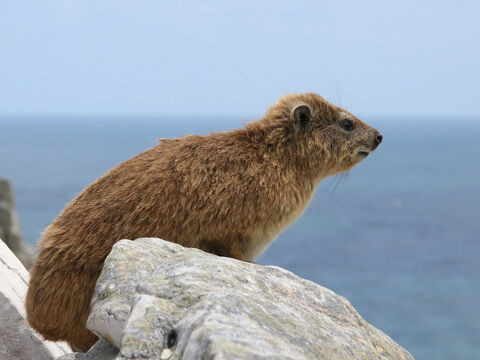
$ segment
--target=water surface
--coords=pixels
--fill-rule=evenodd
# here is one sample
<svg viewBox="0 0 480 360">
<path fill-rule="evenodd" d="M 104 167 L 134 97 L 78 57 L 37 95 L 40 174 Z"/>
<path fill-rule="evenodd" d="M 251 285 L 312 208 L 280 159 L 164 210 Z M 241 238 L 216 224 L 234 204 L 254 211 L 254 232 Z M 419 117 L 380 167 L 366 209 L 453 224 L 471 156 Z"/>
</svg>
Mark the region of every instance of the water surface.
<svg viewBox="0 0 480 360">
<path fill-rule="evenodd" d="M 478 145 L 480 134 L 480 121 L 447 119 L 433 120 L 400 119 L 372 120 L 368 121 L 382 131 L 385 141 L 376 151 L 337 183 L 322 182 L 305 214 L 284 232 L 267 250 L 257 262 L 280 266 L 329 288 L 346 297 L 366 320 L 384 331 L 419 359 L 478 359 L 480 348 L 480 181 L 480 151 Z M 8 177 L 14 185 L 23 235 L 31 244 L 35 243 L 41 232 L 58 214 L 68 201 L 99 176 L 116 164 L 155 144 L 157 138 L 232 129 L 242 125 L 241 120 L 173 119 L 14 119 L 2 118 L 0 122 L 0 177 Z"/>
</svg>

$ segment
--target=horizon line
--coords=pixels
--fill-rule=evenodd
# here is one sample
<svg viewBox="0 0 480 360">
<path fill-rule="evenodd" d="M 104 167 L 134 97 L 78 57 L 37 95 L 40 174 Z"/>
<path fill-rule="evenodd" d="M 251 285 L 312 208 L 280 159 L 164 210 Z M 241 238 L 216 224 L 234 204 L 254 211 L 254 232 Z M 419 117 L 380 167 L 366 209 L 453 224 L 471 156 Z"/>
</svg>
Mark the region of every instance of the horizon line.
<svg viewBox="0 0 480 360">
<path fill-rule="evenodd" d="M 112 113 L 106 114 L 16 114 L 0 113 L 0 123 L 4 120 L 51 120 L 55 121 L 62 120 L 96 120 L 100 119 L 107 120 L 130 120 L 134 119 L 143 120 L 176 120 L 198 119 L 207 120 L 236 120 L 253 121 L 261 118 L 263 114 L 214 114 L 191 114 L 187 113 L 181 114 L 119 114 Z M 474 115 L 463 114 L 461 115 L 438 114 L 426 115 L 417 115 L 413 114 L 403 115 L 396 115 L 392 114 L 388 115 L 376 114 L 369 115 L 365 114 L 355 115 L 361 119 L 383 120 L 388 121 L 399 120 L 440 121 L 461 120 L 480 121 L 480 114 Z"/>
</svg>

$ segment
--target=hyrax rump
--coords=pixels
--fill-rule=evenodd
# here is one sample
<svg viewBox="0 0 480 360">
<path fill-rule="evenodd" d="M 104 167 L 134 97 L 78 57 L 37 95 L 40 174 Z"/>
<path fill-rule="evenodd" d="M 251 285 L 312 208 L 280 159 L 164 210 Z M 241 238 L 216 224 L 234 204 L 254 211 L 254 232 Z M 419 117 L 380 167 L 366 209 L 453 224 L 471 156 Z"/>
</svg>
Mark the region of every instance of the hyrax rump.
<svg viewBox="0 0 480 360">
<path fill-rule="evenodd" d="M 244 129 L 202 136 L 192 135 L 175 139 L 162 139 L 160 144 L 118 165 L 89 186 L 69 204 L 52 224 L 47 227 L 39 244 L 39 254 L 33 267 L 26 302 L 28 322 L 48 340 L 67 340 L 76 349 L 87 350 L 97 339 L 85 326 L 95 285 L 105 259 L 115 242 L 124 238 L 157 237 L 189 247 L 194 247 L 219 255 L 249 261 L 254 260 L 281 231 L 304 211 L 321 179 L 350 169 L 378 146 L 382 140 L 381 134 L 346 111 L 329 103 L 314 93 L 286 95 L 278 100 L 260 120 L 249 123 Z"/>
</svg>

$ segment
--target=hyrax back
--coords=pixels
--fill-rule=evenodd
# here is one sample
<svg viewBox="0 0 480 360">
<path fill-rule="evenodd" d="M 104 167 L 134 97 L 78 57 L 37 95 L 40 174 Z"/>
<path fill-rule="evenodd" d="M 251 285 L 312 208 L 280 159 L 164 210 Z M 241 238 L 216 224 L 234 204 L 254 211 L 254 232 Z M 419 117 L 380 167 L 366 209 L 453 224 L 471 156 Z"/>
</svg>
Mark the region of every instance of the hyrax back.
<svg viewBox="0 0 480 360">
<path fill-rule="evenodd" d="M 195 247 L 220 255 L 251 261 L 290 223 L 303 212 L 320 180 L 334 174 L 347 171 L 373 151 L 382 140 L 380 133 L 345 111 L 328 103 L 315 93 L 286 95 L 270 108 L 262 119 L 248 124 L 244 129 L 201 136 L 192 135 L 176 139 L 164 139 L 156 146 L 118 165 L 88 187 L 76 198 L 70 202 L 59 216 L 46 230 L 39 244 L 39 255 L 32 269 L 26 303 L 28 322 L 48 340 L 66 340 L 76 349 L 87 350 L 97 338 L 85 328 L 95 284 L 104 262 L 114 243 L 124 238 L 157 237 L 189 247 Z"/>
</svg>

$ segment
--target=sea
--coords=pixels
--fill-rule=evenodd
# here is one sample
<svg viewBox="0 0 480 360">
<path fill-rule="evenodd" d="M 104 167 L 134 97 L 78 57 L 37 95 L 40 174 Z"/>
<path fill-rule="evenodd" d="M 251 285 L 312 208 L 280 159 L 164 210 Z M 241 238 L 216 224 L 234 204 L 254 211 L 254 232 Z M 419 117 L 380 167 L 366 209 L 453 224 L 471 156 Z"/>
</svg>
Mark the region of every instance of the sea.
<svg viewBox="0 0 480 360">
<path fill-rule="evenodd" d="M 277 238 L 257 261 L 261 264 L 279 266 L 328 288 L 347 298 L 365 320 L 383 331 L 405 348 L 417 359 L 465 359 L 480 360 L 480 119 L 404 118 L 373 118 L 365 120 L 383 133 L 384 140 L 377 150 L 348 173 L 321 182 L 311 203 L 303 215 Z M 74 118 L 18 118 L 1 117 L 0 122 L 0 177 L 12 180 L 23 235 L 27 242 L 34 245 L 45 227 L 56 217 L 67 203 L 91 182 L 118 163 L 156 144 L 158 138 L 232 130 L 244 125 L 244 121 L 236 118 Z"/>
</svg>

